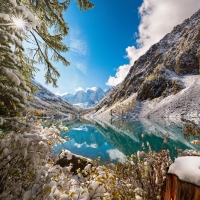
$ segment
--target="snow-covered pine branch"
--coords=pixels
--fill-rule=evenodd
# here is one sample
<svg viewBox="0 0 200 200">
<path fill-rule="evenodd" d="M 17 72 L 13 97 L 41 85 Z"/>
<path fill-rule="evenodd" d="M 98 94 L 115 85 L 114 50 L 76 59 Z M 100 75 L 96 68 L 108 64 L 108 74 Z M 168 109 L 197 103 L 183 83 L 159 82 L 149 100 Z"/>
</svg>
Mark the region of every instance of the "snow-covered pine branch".
<svg viewBox="0 0 200 200">
<path fill-rule="evenodd" d="M 28 96 L 31 92 L 30 78 L 32 73 L 33 69 L 29 70 L 26 65 L 23 64 L 24 48 L 22 43 L 23 41 L 23 31 L 17 27 L 16 20 L 20 19 L 25 20 L 27 29 L 30 30 L 39 26 L 39 23 L 34 16 L 23 4 L 19 5 L 15 0 L 3 1 L 5 0 L 0 0 L 1 5 L 0 10 L 0 53 L 1 51 L 0 58 L 1 56 L 0 63 L 0 115 L 9 115 L 13 116 L 22 109 L 25 105 L 27 101 Z"/>
</svg>

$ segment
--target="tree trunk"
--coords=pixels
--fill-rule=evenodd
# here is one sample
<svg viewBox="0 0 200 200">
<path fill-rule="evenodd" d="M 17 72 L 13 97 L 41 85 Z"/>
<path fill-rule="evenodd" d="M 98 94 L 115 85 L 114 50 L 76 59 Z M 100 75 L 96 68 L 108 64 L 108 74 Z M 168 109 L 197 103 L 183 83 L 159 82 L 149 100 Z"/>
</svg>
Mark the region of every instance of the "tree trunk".
<svg viewBox="0 0 200 200">
<path fill-rule="evenodd" d="M 189 183 L 179 180 L 179 178 L 175 175 L 171 174 L 167 174 L 166 181 L 166 189 L 165 200 L 200 200 L 200 187 L 193 184 Z"/>
</svg>

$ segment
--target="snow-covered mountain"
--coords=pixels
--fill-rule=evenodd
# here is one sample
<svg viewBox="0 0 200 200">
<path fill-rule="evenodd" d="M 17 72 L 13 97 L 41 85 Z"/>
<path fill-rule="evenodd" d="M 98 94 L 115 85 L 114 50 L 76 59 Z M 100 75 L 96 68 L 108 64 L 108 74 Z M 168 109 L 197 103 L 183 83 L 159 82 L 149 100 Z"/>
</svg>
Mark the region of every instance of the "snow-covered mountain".
<svg viewBox="0 0 200 200">
<path fill-rule="evenodd" d="M 76 94 L 67 94 L 62 96 L 61 98 L 72 104 L 79 106 L 83 108 L 88 108 L 92 107 L 97 103 L 104 97 L 105 93 L 100 87 L 93 87 L 86 90 L 87 91 L 81 90 L 77 91 Z"/>
<path fill-rule="evenodd" d="M 132 117 L 136 116 L 141 117 L 155 118 L 178 117 L 200 117 L 200 111 L 199 107 L 200 103 L 200 34 L 200 10 L 190 18 L 185 20 L 182 24 L 178 25 L 162 39 L 157 43 L 150 47 L 150 49 L 136 61 L 134 63 L 124 81 L 118 85 L 99 103 L 90 111 L 90 115 L 105 117 Z"/>
<path fill-rule="evenodd" d="M 29 100 L 28 105 L 27 104 L 29 110 L 33 110 L 41 112 L 43 115 L 50 116 L 52 115 L 57 116 L 70 116 L 70 117 L 74 116 L 79 115 L 80 111 L 80 109 L 72 105 L 61 98 L 60 96 L 56 95 L 50 91 L 38 82 L 33 79 L 31 81 L 33 85 L 37 87 L 38 89 L 37 91 L 31 99 Z"/>
</svg>

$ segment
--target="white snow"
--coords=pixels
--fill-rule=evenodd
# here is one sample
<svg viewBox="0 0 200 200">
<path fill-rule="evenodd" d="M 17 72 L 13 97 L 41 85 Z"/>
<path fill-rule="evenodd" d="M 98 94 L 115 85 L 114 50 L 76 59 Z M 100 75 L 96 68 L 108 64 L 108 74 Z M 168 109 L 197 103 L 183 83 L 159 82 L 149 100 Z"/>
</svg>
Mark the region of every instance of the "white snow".
<svg viewBox="0 0 200 200">
<path fill-rule="evenodd" d="M 39 27 L 39 23 L 36 19 L 32 12 L 29 9 L 22 5 L 18 6 L 16 6 L 15 9 L 22 15 L 23 19 L 26 19 L 25 25 L 27 30 L 30 31 L 33 29 L 37 29 L 35 28 Z"/>
<path fill-rule="evenodd" d="M 4 13 L 0 13 L 0 19 L 2 19 L 6 21 L 9 21 L 10 19 L 9 15 Z"/>
<path fill-rule="evenodd" d="M 87 88 L 87 90 L 91 90 L 95 91 L 99 88 L 97 87 L 90 87 L 92 88 Z"/>
<path fill-rule="evenodd" d="M 20 79 L 13 73 L 7 70 L 6 74 L 10 80 L 16 84 L 18 87 L 20 84 Z"/>
<path fill-rule="evenodd" d="M 164 117 L 171 118 L 181 118 L 181 115 L 185 115 L 183 116 L 189 118 L 195 117 L 199 117 L 198 116 L 200 112 L 199 107 L 200 100 L 199 96 L 200 88 L 200 75 L 192 75 L 178 76 L 174 73 L 170 71 L 170 75 L 172 79 L 177 79 L 182 82 L 185 88 L 180 91 L 179 93 L 170 95 L 168 97 L 161 99 L 163 98 L 157 98 L 151 101 L 147 100 L 143 102 L 142 101 L 141 108 L 142 108 L 139 113 L 139 118 L 141 118 L 145 117 L 149 115 L 154 118 L 166 118 Z"/>
<path fill-rule="evenodd" d="M 86 88 L 88 89 L 84 90 L 81 88 L 77 89 L 75 94 L 71 94 L 63 95 L 62 98 L 68 102 L 76 106 L 83 108 L 90 108 L 94 106 L 97 103 L 104 97 L 105 93 L 101 88 L 97 87 L 93 87 L 89 88 Z"/>
<path fill-rule="evenodd" d="M 12 25 L 16 25 L 16 23 L 20 21 L 21 24 L 19 25 L 25 26 L 28 31 L 30 31 L 39 27 L 39 23 L 36 19 L 32 12 L 25 6 L 21 3 L 21 5 L 17 5 L 17 4 L 16 0 L 9 0 L 9 3 L 13 6 L 13 10 L 15 14 L 16 12 L 16 16 L 12 16 L 12 19 L 8 14 L 2 13 L 0 13 L 0 18 L 6 21 L 10 21 Z M 20 18 L 16 17 L 17 15 L 21 17 Z"/>
<path fill-rule="evenodd" d="M 8 0 L 15 8 L 17 5 L 16 0 Z"/>
<path fill-rule="evenodd" d="M 72 105 L 77 106 L 83 108 L 90 108 L 88 106 L 88 102 L 84 103 L 77 103 Z"/>
<path fill-rule="evenodd" d="M 200 186 L 200 157 L 198 156 L 187 156 L 183 157 L 180 157 L 175 159 L 175 161 L 170 167 L 168 173 L 177 175 L 179 179 L 186 182 L 196 184 L 194 185 Z"/>
</svg>

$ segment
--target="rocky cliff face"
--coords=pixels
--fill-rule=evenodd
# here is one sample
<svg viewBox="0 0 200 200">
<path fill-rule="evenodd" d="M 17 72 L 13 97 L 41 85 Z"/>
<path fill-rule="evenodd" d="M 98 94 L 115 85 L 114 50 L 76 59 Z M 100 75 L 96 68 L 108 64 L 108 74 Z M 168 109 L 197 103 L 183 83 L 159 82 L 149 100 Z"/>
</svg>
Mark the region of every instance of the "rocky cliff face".
<svg viewBox="0 0 200 200">
<path fill-rule="evenodd" d="M 136 98 L 138 103 L 139 102 L 149 101 L 160 98 L 158 101 L 171 95 L 177 95 L 181 91 L 187 86 L 182 81 L 183 77 L 189 74 L 194 76 L 200 74 L 200 10 L 191 17 L 192 18 L 187 19 L 181 24 L 175 27 L 174 28 L 171 33 L 169 33 L 162 39 L 157 43 L 152 46 L 146 53 L 137 60 L 131 68 L 127 76 L 124 81 L 115 88 L 112 92 L 112 98 L 108 97 L 103 99 L 95 108 L 95 112 L 103 111 L 102 108 L 105 110 L 111 108 L 115 104 L 120 101 L 121 102 L 128 98 L 135 93 L 137 94 Z M 172 73 L 176 73 L 176 77 L 171 75 Z"/>
</svg>

